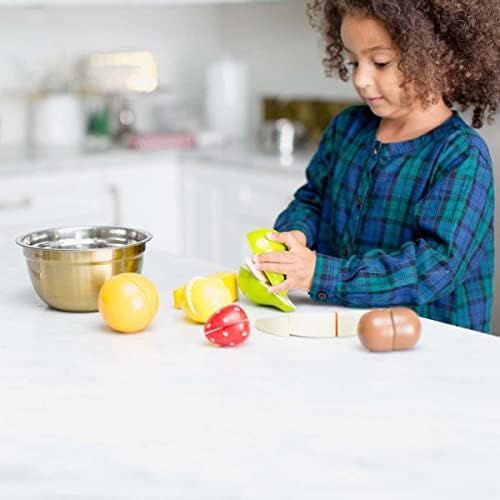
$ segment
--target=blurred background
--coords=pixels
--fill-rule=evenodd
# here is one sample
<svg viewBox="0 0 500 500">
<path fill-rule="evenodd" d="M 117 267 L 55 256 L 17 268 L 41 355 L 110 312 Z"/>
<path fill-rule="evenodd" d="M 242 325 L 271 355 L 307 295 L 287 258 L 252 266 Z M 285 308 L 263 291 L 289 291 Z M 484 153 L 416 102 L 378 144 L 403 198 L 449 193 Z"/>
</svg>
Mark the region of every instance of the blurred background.
<svg viewBox="0 0 500 500">
<path fill-rule="evenodd" d="M 81 224 L 117 224 L 141 227 L 154 232 L 154 248 L 219 263 L 226 268 L 237 267 L 247 250 L 242 235 L 255 227 L 270 226 L 304 180 L 304 171 L 325 125 L 342 109 L 358 101 L 350 85 L 324 76 L 321 64 L 323 44 L 307 22 L 304 0 L 247 1 L 201 0 L 0 0 L 0 176 L 0 245 L 11 245 L 16 235 L 42 227 Z M 500 124 L 482 130 L 497 164 L 500 159 Z M 500 313 L 495 313 L 493 325 L 497 325 Z"/>
</svg>

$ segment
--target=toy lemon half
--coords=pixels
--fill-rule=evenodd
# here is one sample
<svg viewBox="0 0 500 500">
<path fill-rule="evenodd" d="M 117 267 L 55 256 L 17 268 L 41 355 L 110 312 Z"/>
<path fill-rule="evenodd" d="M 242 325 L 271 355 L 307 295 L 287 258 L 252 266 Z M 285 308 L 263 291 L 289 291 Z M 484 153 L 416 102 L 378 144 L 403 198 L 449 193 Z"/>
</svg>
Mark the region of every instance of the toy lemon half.
<svg viewBox="0 0 500 500">
<path fill-rule="evenodd" d="M 246 259 L 246 263 L 240 269 L 238 277 L 238 285 L 241 292 L 249 299 L 259 305 L 273 306 L 285 312 L 291 312 L 295 310 L 295 306 L 286 295 L 281 295 L 277 293 L 273 293 L 269 291 L 270 283 L 263 273 L 255 269 L 250 259 Z"/>
<path fill-rule="evenodd" d="M 231 294 L 220 278 L 212 277 L 195 277 L 186 284 L 184 297 L 182 307 L 188 318 L 199 323 L 205 323 L 212 314 L 223 307 L 228 305 L 233 302 Z"/>
<path fill-rule="evenodd" d="M 206 276 L 209 278 L 217 278 L 221 279 L 231 295 L 232 301 L 234 302 L 238 300 L 237 283 L 237 272 L 229 272 L 219 272 Z M 182 305 L 185 299 L 185 292 L 186 284 L 173 290 L 173 304 L 176 309 L 182 309 Z"/>
</svg>

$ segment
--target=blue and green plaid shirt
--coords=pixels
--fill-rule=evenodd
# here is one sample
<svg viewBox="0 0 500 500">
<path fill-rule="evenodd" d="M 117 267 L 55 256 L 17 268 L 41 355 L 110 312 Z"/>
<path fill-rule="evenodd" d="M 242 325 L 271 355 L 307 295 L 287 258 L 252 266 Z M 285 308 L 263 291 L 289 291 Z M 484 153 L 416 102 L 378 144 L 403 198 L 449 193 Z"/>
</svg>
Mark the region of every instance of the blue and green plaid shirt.
<svg viewBox="0 0 500 500">
<path fill-rule="evenodd" d="M 313 300 L 351 307 L 375 308 L 401 305 L 413 308 L 420 316 L 483 332 L 489 332 L 493 290 L 494 260 L 494 186 L 491 160 L 487 147 L 481 137 L 461 119 L 457 112 L 437 128 L 415 139 L 394 143 L 381 143 L 375 138 L 379 120 L 367 106 L 354 106 L 339 114 L 325 131 L 319 146 L 306 171 L 307 183 L 296 192 L 293 202 L 277 217 L 275 228 L 281 232 L 296 229 L 305 232 L 308 246 L 317 251 L 317 261 L 310 295 Z"/>
</svg>

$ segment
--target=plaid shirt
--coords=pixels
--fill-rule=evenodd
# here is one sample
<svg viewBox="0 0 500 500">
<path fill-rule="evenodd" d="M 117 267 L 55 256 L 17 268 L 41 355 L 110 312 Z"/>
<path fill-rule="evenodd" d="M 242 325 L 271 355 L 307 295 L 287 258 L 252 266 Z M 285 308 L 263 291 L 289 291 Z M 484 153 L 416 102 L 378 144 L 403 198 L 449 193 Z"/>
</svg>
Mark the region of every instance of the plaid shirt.
<svg viewBox="0 0 500 500">
<path fill-rule="evenodd" d="M 375 308 L 401 305 L 413 308 L 420 316 L 484 332 L 489 332 L 493 290 L 494 260 L 494 188 L 491 159 L 486 145 L 479 135 L 461 119 L 457 112 L 435 129 L 415 139 L 394 143 L 381 143 L 375 138 L 379 120 L 367 106 L 354 106 L 339 114 L 326 129 L 319 146 L 306 171 L 307 183 L 296 192 L 294 199 L 276 220 L 275 228 L 281 232 L 296 229 L 305 232 L 308 246 L 317 251 L 317 260 L 310 295 L 313 300 L 351 307 Z"/>
</svg>

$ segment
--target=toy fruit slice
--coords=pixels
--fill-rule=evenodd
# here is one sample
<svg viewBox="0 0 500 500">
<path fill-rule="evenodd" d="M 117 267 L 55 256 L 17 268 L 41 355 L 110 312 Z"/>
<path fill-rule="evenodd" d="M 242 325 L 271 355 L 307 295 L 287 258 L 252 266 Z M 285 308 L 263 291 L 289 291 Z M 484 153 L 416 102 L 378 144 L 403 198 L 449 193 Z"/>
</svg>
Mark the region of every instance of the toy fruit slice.
<svg viewBox="0 0 500 500">
<path fill-rule="evenodd" d="M 268 232 L 278 234 L 277 230 L 266 228 L 261 228 L 253 231 L 247 234 L 247 240 L 249 244 L 251 252 L 254 254 L 260 254 L 270 252 L 281 252 L 286 251 L 286 247 L 283 243 L 270 241 L 267 237 Z M 283 274 L 266 271 L 264 271 L 272 286 L 276 285 L 286 280 Z"/>
<path fill-rule="evenodd" d="M 219 272 L 206 276 L 210 278 L 213 277 L 220 278 L 224 284 L 227 288 L 232 298 L 232 302 L 234 302 L 238 299 L 237 276 L 236 272 Z M 182 309 L 182 304 L 184 299 L 185 289 L 185 285 L 173 290 L 173 304 L 176 309 Z"/>
<path fill-rule="evenodd" d="M 269 282 L 264 282 L 258 279 L 251 271 L 247 265 L 243 265 L 240 269 L 238 277 L 238 286 L 242 293 L 250 300 L 259 305 L 266 305 L 275 307 L 284 312 L 291 312 L 295 310 L 295 306 L 294 305 L 287 296 L 280 295 L 269 291 L 270 286 Z"/>
<path fill-rule="evenodd" d="M 182 306 L 188 318 L 195 322 L 204 323 L 208 320 L 208 318 L 218 310 L 232 303 L 232 298 L 230 293 L 220 278 L 210 277 L 196 277 L 189 281 L 185 288 L 185 294 Z"/>
<path fill-rule="evenodd" d="M 237 272 L 225 272 L 218 272 L 209 276 L 220 278 L 229 291 L 233 302 L 238 300 Z"/>
<path fill-rule="evenodd" d="M 174 308 L 179 309 L 183 308 L 182 307 L 182 303 L 184 299 L 185 288 L 185 284 L 184 286 L 177 288 L 173 290 L 173 302 Z"/>
</svg>

